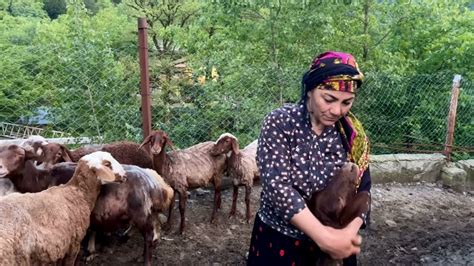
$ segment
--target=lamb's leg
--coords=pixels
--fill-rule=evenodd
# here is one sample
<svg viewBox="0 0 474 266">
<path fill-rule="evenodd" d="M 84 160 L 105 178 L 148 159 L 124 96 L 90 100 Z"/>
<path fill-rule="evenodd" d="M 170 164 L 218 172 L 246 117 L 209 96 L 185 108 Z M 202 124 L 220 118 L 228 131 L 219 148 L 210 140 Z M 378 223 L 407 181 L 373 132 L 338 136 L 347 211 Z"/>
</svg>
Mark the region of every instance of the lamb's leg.
<svg viewBox="0 0 474 266">
<path fill-rule="evenodd" d="M 75 243 L 77 244 L 73 244 L 73 245 L 63 259 L 62 258 L 61 264 L 65 266 L 78 265 L 78 262 L 77 257 L 80 250 L 80 243 Z"/>
<path fill-rule="evenodd" d="M 180 234 L 183 234 L 185 227 L 185 212 L 187 200 L 187 195 L 186 191 L 180 191 L 179 194 L 179 209 L 181 217 L 180 230 Z"/>
<path fill-rule="evenodd" d="M 239 187 L 235 185 L 233 187 L 233 194 L 231 210 L 229 214 L 229 217 L 234 216 L 236 213 L 236 204 L 238 196 L 238 191 Z"/>
<path fill-rule="evenodd" d="M 363 191 L 356 194 L 350 203 L 350 204 L 346 205 L 344 209 L 342 210 L 340 218 L 340 222 L 343 227 L 344 227 L 348 224 L 354 219 L 363 213 L 367 213 L 369 211 L 370 205 L 370 196 L 368 192 L 367 191 Z"/>
<path fill-rule="evenodd" d="M 95 257 L 97 255 L 96 252 L 95 244 L 96 232 L 95 230 L 91 230 L 89 236 L 88 243 L 87 247 L 88 255 L 86 259 L 87 262 L 92 261 Z"/>
<path fill-rule="evenodd" d="M 144 264 L 148 266 L 152 266 L 152 257 L 153 245 L 155 234 L 155 230 L 152 222 L 150 221 L 143 226 L 145 227 L 141 229 L 144 240 L 144 248 L 143 252 Z"/>
<path fill-rule="evenodd" d="M 172 198 L 170 202 L 168 213 L 167 221 L 162 225 L 163 230 L 168 231 L 171 229 L 172 219 L 172 212 L 174 207 L 176 191 L 175 189 Z"/>
<path fill-rule="evenodd" d="M 213 211 L 211 217 L 211 223 L 214 224 L 217 222 L 216 218 L 218 209 L 220 208 L 221 202 L 221 183 L 220 179 L 216 178 L 214 178 L 214 204 Z"/>
<path fill-rule="evenodd" d="M 250 223 L 251 216 L 250 203 L 250 197 L 252 189 L 252 187 L 247 185 L 245 188 L 246 189 L 245 194 L 246 212 L 246 219 L 247 223 Z"/>
</svg>

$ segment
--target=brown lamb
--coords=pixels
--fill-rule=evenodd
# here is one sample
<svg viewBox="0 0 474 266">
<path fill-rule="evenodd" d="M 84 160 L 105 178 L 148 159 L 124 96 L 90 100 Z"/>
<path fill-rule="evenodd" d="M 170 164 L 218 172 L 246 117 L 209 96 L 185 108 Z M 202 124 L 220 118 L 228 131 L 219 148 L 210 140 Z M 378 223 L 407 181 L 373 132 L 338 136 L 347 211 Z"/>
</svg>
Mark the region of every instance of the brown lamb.
<svg viewBox="0 0 474 266">
<path fill-rule="evenodd" d="M 229 176 L 233 181 L 233 196 L 231 210 L 229 216 L 234 216 L 236 213 L 236 203 L 238 196 L 238 192 L 239 186 L 245 186 L 246 221 L 249 223 L 251 219 L 250 198 L 254 180 L 259 178 L 260 174 L 256 162 L 257 141 L 256 140 L 240 151 L 238 141 L 236 137 L 229 133 L 225 133 L 220 136 L 211 152 L 213 154 L 228 154 L 227 159 L 227 172 Z"/>
<path fill-rule="evenodd" d="M 179 195 L 179 208 L 181 217 L 180 232 L 182 234 L 185 228 L 185 213 L 187 198 L 187 191 L 193 189 L 206 186 L 210 183 L 213 183 L 215 192 L 214 197 L 214 205 L 211 220 L 213 224 L 216 220 L 216 215 L 221 203 L 221 185 L 223 173 L 225 169 L 225 154 L 211 155 L 211 150 L 215 143 L 210 141 L 195 145 L 186 149 L 176 151 L 172 151 L 168 153 L 165 150 L 167 146 L 173 146 L 172 142 L 168 136 L 164 131 L 159 130 L 157 131 L 152 131 L 150 135 L 146 137 L 141 146 L 150 144 L 154 168 Z M 168 219 L 165 225 L 165 229 L 169 229 L 171 225 L 172 213 L 174 203 L 174 198 L 169 208 Z"/>
<path fill-rule="evenodd" d="M 369 192 L 365 191 L 357 193 L 357 189 L 358 175 L 359 171 L 357 166 L 353 163 L 346 163 L 329 182 L 326 188 L 314 193 L 308 203 L 308 207 L 323 225 L 329 226 L 338 229 L 344 228 L 354 219 L 362 214 L 367 213 L 370 209 L 370 196 Z M 342 260 L 334 260 L 328 255 L 321 258 L 317 261 L 317 265 L 342 265 Z"/>
</svg>

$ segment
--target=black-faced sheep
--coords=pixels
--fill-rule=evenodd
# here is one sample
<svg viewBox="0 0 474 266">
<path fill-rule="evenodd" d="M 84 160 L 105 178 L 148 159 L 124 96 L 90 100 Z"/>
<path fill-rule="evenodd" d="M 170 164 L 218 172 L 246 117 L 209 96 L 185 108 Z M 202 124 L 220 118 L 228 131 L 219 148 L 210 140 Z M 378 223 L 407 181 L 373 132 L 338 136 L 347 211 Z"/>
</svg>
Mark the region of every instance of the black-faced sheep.
<svg viewBox="0 0 474 266">
<path fill-rule="evenodd" d="M 335 176 L 331 179 L 326 187 L 322 190 L 315 192 L 307 203 L 308 207 L 322 224 L 338 229 L 344 228 L 354 219 L 359 216 L 368 212 L 370 208 L 370 195 L 368 191 L 356 192 L 357 188 L 358 176 L 359 171 L 357 165 L 350 163 L 346 163 L 342 168 L 337 171 Z M 342 265 L 342 260 L 333 260 L 330 256 L 326 256 L 319 259 L 316 265 Z"/>
<path fill-rule="evenodd" d="M 71 180 L 65 185 L 53 187 L 41 192 L 24 194 L 14 193 L 0 199 L 0 265 L 37 265 L 54 264 L 73 265 L 80 249 L 80 243 L 85 234 L 90 222 L 90 216 L 100 191 L 101 183 L 123 180 L 125 172 L 123 168 L 109 153 L 97 152 L 81 158 Z"/>
<path fill-rule="evenodd" d="M 228 154 L 227 159 L 227 174 L 233 181 L 233 196 L 231 210 L 229 216 L 235 215 L 236 211 L 236 203 L 238 196 L 238 192 L 239 186 L 245 186 L 246 219 L 247 223 L 249 223 L 251 218 L 250 203 L 250 198 L 254 180 L 260 176 L 256 161 L 257 140 L 253 142 L 240 151 L 238 141 L 236 137 L 229 133 L 225 133 L 220 136 L 211 152 L 213 154 L 221 154 L 223 153 Z"/>
<path fill-rule="evenodd" d="M 95 231 L 112 232 L 133 225 L 139 230 L 144 239 L 144 246 L 143 253 L 145 265 L 151 265 L 152 259 L 152 251 L 159 238 L 161 226 L 158 214 L 166 211 L 169 207 L 174 194 L 173 189 L 153 170 L 131 165 L 123 165 L 126 172 L 127 182 L 122 184 L 114 183 L 106 184 L 102 186 L 101 191 L 91 216 L 91 235 L 89 239 L 88 252 L 93 253 L 95 249 L 94 239 Z"/>
<path fill-rule="evenodd" d="M 215 222 L 217 211 L 221 203 L 221 184 L 223 173 L 225 169 L 225 154 L 215 155 L 211 155 L 211 150 L 214 146 L 214 142 L 204 142 L 182 150 L 166 152 L 166 146 L 172 146 L 172 142 L 168 136 L 164 131 L 158 131 L 153 131 L 150 135 L 146 137 L 141 146 L 150 144 L 154 168 L 174 190 L 179 196 L 179 208 L 181 216 L 180 233 L 183 233 L 185 228 L 185 213 L 187 198 L 187 191 L 193 189 L 205 186 L 212 182 L 215 190 L 213 211 L 211 217 L 211 222 Z M 164 227 L 167 229 L 171 226 L 172 212 L 174 202 L 173 198 L 169 209 L 168 220 Z"/>
</svg>

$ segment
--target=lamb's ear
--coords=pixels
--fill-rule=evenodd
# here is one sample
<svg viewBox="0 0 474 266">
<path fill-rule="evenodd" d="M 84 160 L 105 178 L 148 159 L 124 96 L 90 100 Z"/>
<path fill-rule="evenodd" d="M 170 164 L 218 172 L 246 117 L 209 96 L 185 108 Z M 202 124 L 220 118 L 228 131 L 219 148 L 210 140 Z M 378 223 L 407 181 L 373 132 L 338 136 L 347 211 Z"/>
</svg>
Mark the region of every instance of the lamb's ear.
<svg viewBox="0 0 474 266">
<path fill-rule="evenodd" d="M 151 142 L 152 136 L 153 135 L 148 135 L 141 144 L 138 149 L 138 150 L 140 149 L 145 145 Z"/>
<path fill-rule="evenodd" d="M 72 162 L 71 156 L 72 157 L 70 152 L 68 148 L 65 146 L 61 144 L 60 145 L 62 153 L 62 159 L 66 162 Z"/>
<path fill-rule="evenodd" d="M 164 135 L 163 137 L 165 140 L 165 145 L 166 145 L 172 149 L 172 150 L 176 150 L 176 149 L 173 142 L 171 140 L 167 135 Z"/>
<path fill-rule="evenodd" d="M 34 159 L 36 159 L 40 156 L 34 151 L 33 147 L 29 146 L 27 146 L 23 147 L 23 148 L 25 152 L 25 160 Z"/>
<path fill-rule="evenodd" d="M 240 153 L 239 148 L 238 140 L 233 138 L 231 139 L 232 141 L 231 140 L 232 146 L 232 150 L 235 155 L 238 155 Z"/>
</svg>

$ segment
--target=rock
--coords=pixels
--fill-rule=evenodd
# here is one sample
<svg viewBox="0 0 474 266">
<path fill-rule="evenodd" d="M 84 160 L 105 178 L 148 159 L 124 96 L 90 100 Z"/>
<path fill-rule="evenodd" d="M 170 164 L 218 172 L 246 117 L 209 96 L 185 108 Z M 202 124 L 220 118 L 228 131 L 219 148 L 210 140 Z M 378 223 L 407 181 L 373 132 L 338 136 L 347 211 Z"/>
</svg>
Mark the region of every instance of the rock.
<svg viewBox="0 0 474 266">
<path fill-rule="evenodd" d="M 397 225 L 397 223 L 395 221 L 387 219 L 386 221 L 385 219 L 385 224 L 386 224 L 391 227 L 396 227 Z"/>
</svg>

